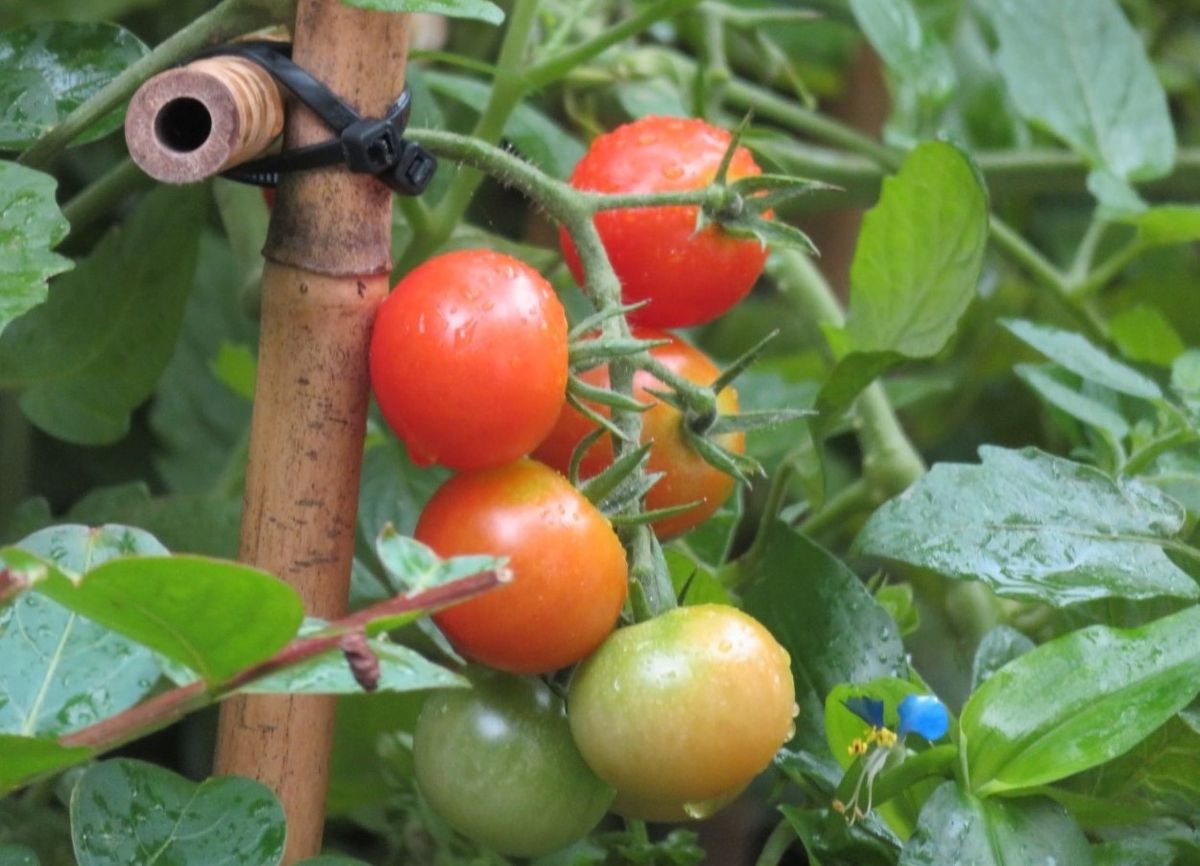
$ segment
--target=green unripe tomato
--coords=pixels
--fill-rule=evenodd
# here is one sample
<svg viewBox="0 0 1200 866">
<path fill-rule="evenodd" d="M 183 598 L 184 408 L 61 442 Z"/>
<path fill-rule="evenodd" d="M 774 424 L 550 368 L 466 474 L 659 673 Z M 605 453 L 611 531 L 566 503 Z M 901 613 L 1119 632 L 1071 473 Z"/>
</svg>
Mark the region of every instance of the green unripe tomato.
<svg viewBox="0 0 1200 866">
<path fill-rule="evenodd" d="M 561 700 L 538 680 L 484 672 L 474 679 L 475 688 L 437 692 L 424 703 L 414 734 L 415 777 L 423 795 L 435 812 L 456 830 L 504 855 L 533 857 L 556 851 L 582 838 L 601 820 L 615 793 L 588 768 L 574 744 Z"/>
<path fill-rule="evenodd" d="M 617 631 L 576 669 L 569 688 L 568 705 L 571 730 L 585 760 L 596 774 L 618 790 L 621 800 L 650 815 L 639 806 L 677 804 L 686 812 L 709 809 L 711 802 L 743 787 L 767 766 L 792 732 L 796 707 L 788 654 L 762 625 L 748 615 L 730 606 L 708 604 L 674 609 L 654 619 Z"/>
</svg>

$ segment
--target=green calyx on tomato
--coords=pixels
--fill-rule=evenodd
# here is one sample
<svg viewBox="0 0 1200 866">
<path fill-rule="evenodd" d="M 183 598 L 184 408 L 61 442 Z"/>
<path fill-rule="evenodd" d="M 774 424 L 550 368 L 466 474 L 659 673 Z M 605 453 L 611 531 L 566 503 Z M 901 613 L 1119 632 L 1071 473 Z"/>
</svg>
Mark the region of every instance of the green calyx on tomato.
<svg viewBox="0 0 1200 866">
<path fill-rule="evenodd" d="M 499 467 L 456 475 L 435 492 L 420 516 L 414 536 L 442 556 L 481 554 L 507 556 L 514 579 L 510 584 L 440 612 L 433 618 L 461 654 L 488 666 L 515 673 L 544 673 L 572 664 L 594 650 L 613 629 L 625 601 L 628 573 L 624 549 L 606 518 L 560 474 L 542 464 L 526 459 Z"/>
<path fill-rule="evenodd" d="M 698 811 L 715 798 L 731 797 L 763 770 L 790 736 L 797 707 L 788 654 L 759 622 L 735 608 L 712 604 L 673 609 L 657 618 L 617 631 L 575 671 L 569 687 L 568 704 L 570 727 L 586 763 L 635 808 L 658 809 L 674 804 L 687 813 L 689 804 Z"/>
<path fill-rule="evenodd" d="M 429 260 L 406 275 L 378 309 L 371 340 L 370 369 L 372 388 L 383 415 L 418 465 L 437 463 L 462 471 L 504 464 L 528 454 L 550 430 L 565 399 L 568 370 L 567 322 L 565 312 L 549 283 L 529 266 L 507 255 L 486 249 L 452 251 Z"/>
<path fill-rule="evenodd" d="M 678 536 L 709 518 L 731 494 L 736 483 L 732 477 L 708 463 L 690 444 L 684 413 L 657 398 L 653 392 L 668 390 L 668 386 L 648 371 L 639 370 L 634 376 L 633 398 L 652 406 L 643 413 L 641 442 L 652 442 L 645 470 L 664 476 L 648 491 L 644 507 L 653 511 L 696 503 L 693 508 L 653 522 L 652 527 L 660 540 Z M 670 341 L 650 350 L 650 356 L 675 374 L 702 386 L 716 381 L 721 372 L 705 354 L 668 332 L 638 328 L 634 335 L 641 339 Z M 533 453 L 535 457 L 565 474 L 576 446 L 596 429 L 596 424 L 566 402 L 552 430 Z M 585 451 L 579 469 L 580 478 L 593 478 L 613 462 L 611 439 L 603 435 Z M 740 407 L 735 389 L 726 386 L 717 396 L 715 408 L 720 415 L 735 415 Z M 716 444 L 733 453 L 745 452 L 745 433 L 735 432 L 715 436 Z M 607 366 L 598 366 L 579 375 L 586 384 L 605 389 L 610 385 Z M 609 415 L 608 407 L 591 405 L 599 413 Z"/>
<path fill-rule="evenodd" d="M 535 857 L 563 848 L 584 836 L 598 824 L 613 798 L 613 791 L 588 768 L 574 743 L 560 699 L 538 680 L 479 672 L 473 689 L 439 691 L 428 698 L 418 720 L 413 741 L 416 781 L 431 808 L 454 829 L 504 855 Z"/>
<path fill-rule="evenodd" d="M 768 250 L 758 239 L 733 236 L 714 223 L 697 230 L 698 206 L 667 206 L 601 211 L 594 222 L 619 281 L 625 303 L 650 302 L 629 315 L 631 323 L 657 327 L 685 327 L 709 321 L 730 309 L 749 292 L 764 268 Z M 595 139 L 571 176 L 570 183 L 578 189 L 606 193 L 645 193 L 697 190 L 712 182 L 733 139 L 729 132 L 697 119 L 649 116 L 622 126 Z M 762 173 L 748 150 L 738 147 L 726 173 L 730 181 Z M 582 280 L 582 265 L 568 233 L 559 231 L 564 257 L 577 280 Z"/>
</svg>

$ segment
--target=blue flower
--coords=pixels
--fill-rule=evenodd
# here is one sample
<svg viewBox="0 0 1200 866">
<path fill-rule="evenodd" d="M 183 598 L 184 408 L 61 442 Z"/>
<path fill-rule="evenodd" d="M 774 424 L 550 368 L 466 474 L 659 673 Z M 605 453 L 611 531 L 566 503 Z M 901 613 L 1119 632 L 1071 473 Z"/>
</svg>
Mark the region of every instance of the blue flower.
<svg viewBox="0 0 1200 866">
<path fill-rule="evenodd" d="M 884 728 L 884 701 L 862 696 L 855 696 L 843 702 L 845 707 L 873 728 Z"/>
<path fill-rule="evenodd" d="M 931 742 L 945 736 L 949 727 L 949 714 L 945 705 L 936 696 L 911 694 L 904 697 L 898 707 L 899 724 L 897 733 L 901 739 L 909 732 L 915 732 Z"/>
</svg>

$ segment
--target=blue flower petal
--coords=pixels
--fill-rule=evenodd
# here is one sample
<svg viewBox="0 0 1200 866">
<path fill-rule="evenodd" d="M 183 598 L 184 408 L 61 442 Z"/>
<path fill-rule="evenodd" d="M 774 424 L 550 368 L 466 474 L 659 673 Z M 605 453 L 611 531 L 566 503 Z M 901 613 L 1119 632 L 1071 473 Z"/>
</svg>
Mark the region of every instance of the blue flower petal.
<svg viewBox="0 0 1200 866">
<path fill-rule="evenodd" d="M 898 734 L 901 738 L 908 732 L 915 732 L 931 742 L 945 736 L 949 727 L 949 714 L 945 705 L 936 696 L 909 694 L 901 701 L 898 708 L 899 723 Z"/>
<path fill-rule="evenodd" d="M 884 704 L 882 700 L 878 700 L 863 696 L 857 696 L 844 701 L 844 706 L 873 728 L 884 728 Z"/>
</svg>

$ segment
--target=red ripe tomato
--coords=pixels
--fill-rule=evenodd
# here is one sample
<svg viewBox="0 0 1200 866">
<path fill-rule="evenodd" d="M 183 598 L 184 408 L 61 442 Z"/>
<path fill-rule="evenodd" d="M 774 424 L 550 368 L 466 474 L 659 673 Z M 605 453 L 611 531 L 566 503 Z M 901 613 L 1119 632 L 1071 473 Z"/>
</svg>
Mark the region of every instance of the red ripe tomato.
<svg viewBox="0 0 1200 866">
<path fill-rule="evenodd" d="M 727 311 L 749 292 L 764 267 L 768 250 L 755 239 L 735 238 L 714 224 L 696 232 L 698 208 L 691 206 L 607 210 L 597 214 L 594 221 L 621 285 L 625 302 L 650 301 L 629 316 L 634 323 L 659 327 L 685 327 L 709 321 Z M 571 176 L 570 183 L 578 189 L 609 193 L 648 193 L 698 189 L 711 182 L 730 143 L 730 134 L 701 120 L 649 116 L 620 127 L 595 139 Z M 750 152 L 739 146 L 727 174 L 730 180 L 761 173 Z M 559 230 L 563 254 L 577 280 L 583 281 L 581 263 L 568 233 Z"/>
<path fill-rule="evenodd" d="M 668 803 L 696 813 L 719 806 L 713 798 L 728 799 L 766 767 L 791 735 L 796 708 L 789 656 L 760 623 L 733 607 L 709 604 L 674 609 L 654 619 L 617 631 L 573 673 L 567 703 L 571 732 L 588 766 L 618 791 L 618 802 L 642 815 L 672 815 Z"/>
<path fill-rule="evenodd" d="M 653 442 L 647 464 L 647 472 L 665 474 L 651 489 L 646 498 L 646 509 L 654 510 L 695 502 L 701 503 L 686 512 L 654 522 L 653 528 L 660 539 L 677 536 L 700 524 L 714 513 L 733 491 L 734 479 L 707 463 L 684 439 L 682 414 L 675 408 L 659 401 L 649 392 L 667 390 L 667 386 L 649 372 L 638 370 L 633 381 L 635 399 L 655 405 L 643 414 L 642 442 Z M 638 328 L 636 336 L 646 339 L 668 339 L 671 343 L 651 349 L 650 354 L 669 369 L 693 382 L 706 385 L 718 378 L 719 370 L 706 355 L 672 334 Z M 536 458 L 565 474 L 574 450 L 581 440 L 596 428 L 594 423 L 565 402 L 554 428 L 533 453 Z M 611 438 L 604 435 L 584 453 L 579 476 L 587 478 L 599 473 L 613 461 Z M 735 414 L 739 408 L 736 390 L 727 386 L 716 398 L 720 414 Z M 609 387 L 608 367 L 603 366 L 581 373 L 582 380 L 599 387 Z M 731 433 L 718 436 L 716 441 L 728 450 L 740 453 L 745 449 L 744 433 Z M 593 405 L 596 410 L 608 416 L 608 407 Z"/>
<path fill-rule="evenodd" d="M 568 358 L 567 323 L 564 309 L 548 283 L 536 271 L 512 257 L 489 250 L 463 250 L 437 256 L 406 275 L 379 308 L 371 340 L 370 367 L 372 386 L 382 413 L 418 465 L 437 463 L 456 469 L 474 469 L 505 464 L 527 454 L 551 429 L 565 398 Z"/>
<path fill-rule="evenodd" d="M 626 596 L 627 568 L 624 551 L 607 519 L 560 474 L 529 459 L 503 466 L 455 476 L 438 489 L 421 514 L 414 536 L 443 556 L 486 554 L 507 556 L 514 576 L 513 583 L 434 615 L 439 627 L 462 654 L 488 666 L 515 673 L 544 673 L 574 663 L 596 648 L 613 629 Z"/>
</svg>

